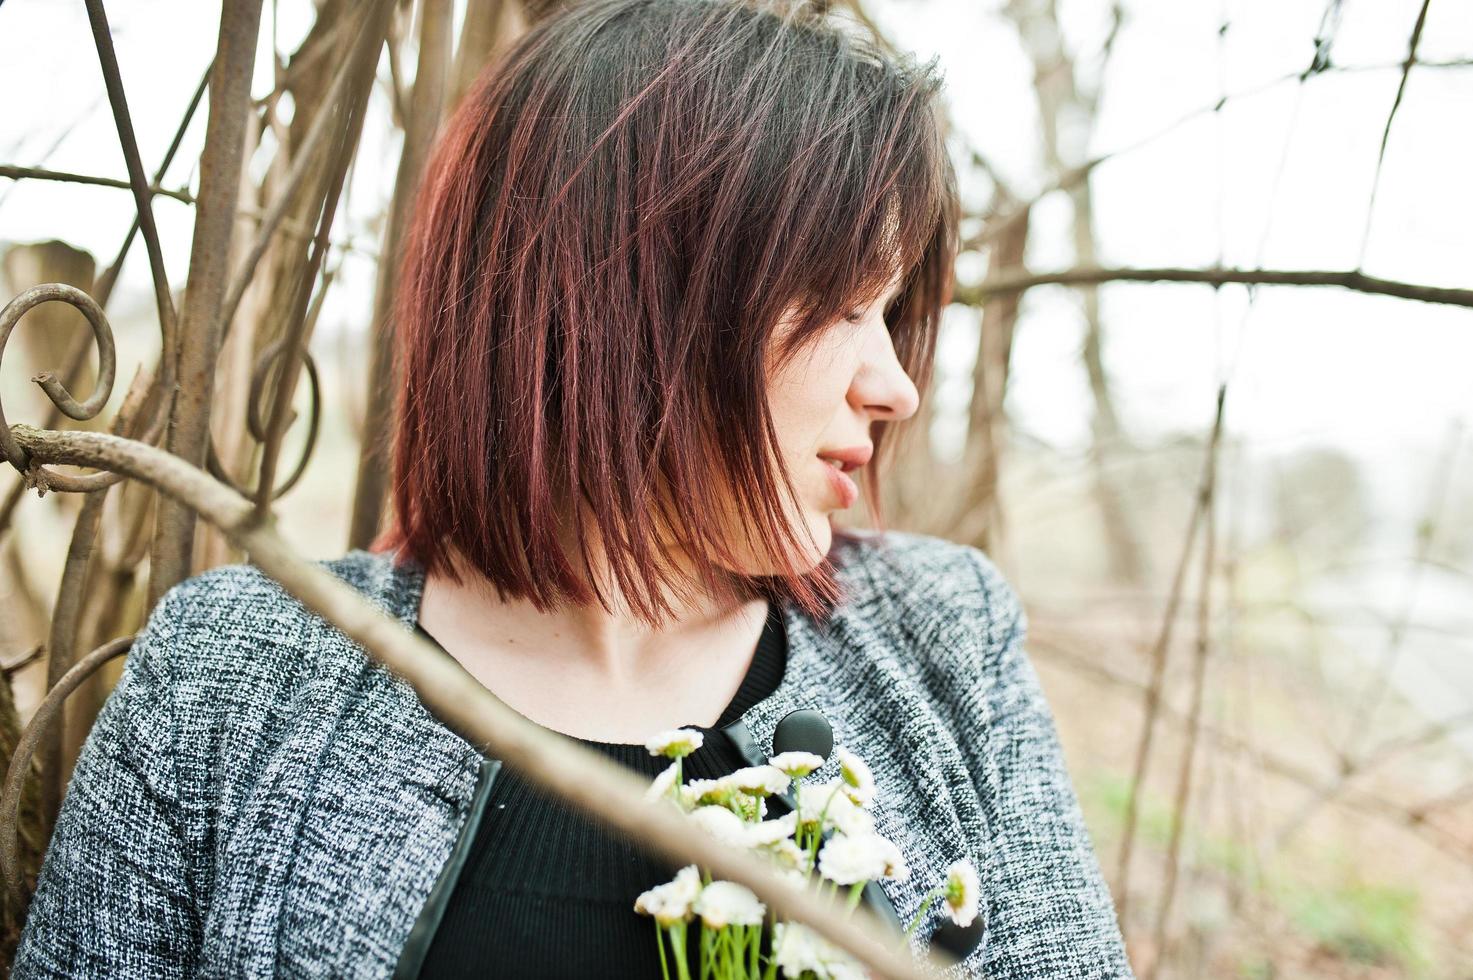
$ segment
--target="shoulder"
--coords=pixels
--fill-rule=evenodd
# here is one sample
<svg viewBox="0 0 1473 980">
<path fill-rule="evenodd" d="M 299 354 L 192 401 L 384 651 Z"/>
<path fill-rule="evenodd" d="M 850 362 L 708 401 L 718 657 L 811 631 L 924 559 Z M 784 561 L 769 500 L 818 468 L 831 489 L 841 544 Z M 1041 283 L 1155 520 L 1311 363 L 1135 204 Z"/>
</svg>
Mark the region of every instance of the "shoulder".
<svg viewBox="0 0 1473 980">
<path fill-rule="evenodd" d="M 171 670 L 196 677 L 213 674 L 212 693 L 225 694 L 219 685 L 229 682 L 260 691 L 309 671 L 338 645 L 348 647 L 349 640 L 258 566 L 244 562 L 217 566 L 190 576 L 168 589 L 156 604 L 133 647 L 147 656 L 167 656 Z M 310 562 L 348 584 L 383 611 L 394 614 L 404 609 L 406 572 L 394 566 L 391 555 L 355 549 L 340 557 Z M 151 655 L 153 648 L 167 646 L 168 653 Z"/>
<path fill-rule="evenodd" d="M 316 616 L 300 600 L 258 566 L 243 562 L 217 566 L 190 576 L 167 590 L 150 616 L 150 626 L 156 620 L 172 625 L 206 622 L 223 631 L 257 633 L 291 626 L 302 619 Z M 309 560 L 312 564 L 336 576 L 386 612 L 395 612 L 402 597 L 403 573 L 394 567 L 391 555 L 355 549 L 338 558 Z"/>
<path fill-rule="evenodd" d="M 983 549 L 927 534 L 891 530 L 843 543 L 840 576 L 852 598 L 841 616 L 845 633 L 854 641 L 845 648 L 865 651 L 865 660 L 881 661 L 916 686 L 954 728 L 971 730 L 990 718 L 989 700 L 1027 689 L 1029 666 L 1023 646 L 1028 622 L 1019 596 L 992 558 Z"/>
<path fill-rule="evenodd" d="M 960 630 L 983 633 L 983 640 L 997 640 L 1026 627 L 1026 616 L 1019 596 L 992 558 L 980 548 L 919 532 L 890 530 L 883 532 L 851 532 L 835 547 L 839 574 L 855 604 L 869 616 L 897 621 L 912 636 L 943 635 Z"/>
</svg>

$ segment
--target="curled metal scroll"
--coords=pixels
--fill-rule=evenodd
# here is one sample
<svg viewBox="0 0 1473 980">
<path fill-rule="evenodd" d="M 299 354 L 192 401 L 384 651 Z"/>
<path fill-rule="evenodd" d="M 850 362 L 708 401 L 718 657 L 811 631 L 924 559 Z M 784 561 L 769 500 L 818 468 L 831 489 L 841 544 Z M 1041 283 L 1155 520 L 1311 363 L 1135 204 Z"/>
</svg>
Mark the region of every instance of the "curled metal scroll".
<svg viewBox="0 0 1473 980">
<path fill-rule="evenodd" d="M 273 490 L 271 500 L 278 498 L 292 487 L 304 473 L 315 445 L 320 426 L 321 406 L 320 378 L 314 360 L 304 347 L 301 352 L 308 379 L 311 396 L 308 435 L 297 464 L 289 477 Z M 286 342 L 284 338 L 273 343 L 263 350 L 253 370 L 247 406 L 247 426 L 257 442 L 266 442 L 266 426 L 262 419 L 261 407 L 266 378 L 270 368 L 282 355 Z M 225 470 L 211 437 L 208 444 L 207 469 L 217 479 L 225 483 L 243 496 L 254 496 L 253 491 L 238 484 Z"/>
<path fill-rule="evenodd" d="M 99 370 L 94 391 L 88 399 L 79 403 L 56 376 L 48 370 L 33 378 L 59 410 L 72 419 L 83 421 L 96 417 L 110 397 L 116 374 L 116 349 L 110 325 L 100 305 L 85 292 L 66 283 L 44 283 L 25 289 L 0 311 L 0 360 L 13 329 L 25 313 L 44 302 L 55 301 L 67 303 L 81 312 L 91 327 L 98 346 Z M 115 483 L 124 478 L 119 474 L 107 472 L 83 476 L 71 476 L 33 464 L 29 454 L 12 437 L 3 409 L 0 405 L 0 454 L 22 473 L 28 485 L 38 487 L 43 493 L 49 489 L 71 492 L 90 492 Z"/>
<path fill-rule="evenodd" d="M 13 330 L 25 314 L 43 302 L 65 302 L 81 312 L 91 327 L 98 346 L 99 369 L 93 393 L 80 403 L 50 370 L 33 377 L 59 411 L 74 420 L 85 421 L 96 417 L 110 398 L 116 378 L 116 346 L 109 322 L 101 306 L 85 292 L 66 283 L 42 283 L 23 291 L 0 311 L 0 360 Z M 0 403 L 0 455 L 22 473 L 27 485 L 40 490 L 85 493 L 98 490 L 123 480 L 122 474 L 108 471 L 80 476 L 67 475 L 34 463 L 29 454 L 14 439 Z M 304 348 L 302 353 L 311 395 L 308 438 L 291 476 L 273 490 L 272 499 L 277 499 L 302 478 L 314 448 L 320 427 L 321 407 L 320 375 L 314 360 Z M 253 371 L 246 418 L 252 435 L 261 443 L 267 439 L 261 406 L 267 373 L 284 351 L 285 340 L 279 340 L 263 350 Z M 207 458 L 208 472 L 244 495 L 250 494 L 226 473 L 211 438 Z M 168 418 L 161 405 L 149 430 L 139 441 L 151 444 L 157 440 Z"/>
</svg>

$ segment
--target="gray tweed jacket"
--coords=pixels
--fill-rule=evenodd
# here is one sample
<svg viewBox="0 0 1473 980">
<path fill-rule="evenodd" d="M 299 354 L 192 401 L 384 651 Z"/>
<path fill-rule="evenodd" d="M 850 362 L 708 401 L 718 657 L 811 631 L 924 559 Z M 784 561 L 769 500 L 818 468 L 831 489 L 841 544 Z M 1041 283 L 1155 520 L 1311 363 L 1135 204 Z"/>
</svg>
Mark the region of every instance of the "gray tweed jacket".
<svg viewBox="0 0 1473 980">
<path fill-rule="evenodd" d="M 236 563 L 197 574 L 166 592 L 141 632 L 76 762 L 12 969 L 15 977 L 413 977 L 453 882 L 497 764 L 433 717 L 408 685 L 252 565 Z M 969 856 L 981 874 L 983 938 L 954 973 L 969 977 L 1069 978 L 1130 976 L 1114 910 L 1065 768 L 1051 716 L 1023 644 L 1027 620 L 1014 592 L 984 552 L 934 537 L 893 531 L 835 545 L 849 599 L 823 628 L 793 607 L 783 609 L 790 654 L 779 689 L 745 713 L 735 731 L 748 736 L 748 756 L 768 754 L 778 722 L 796 709 L 817 709 L 833 726 L 834 742 L 863 756 L 876 775 L 876 828 L 900 844 L 913 872 L 874 890 L 907 923 L 950 861 Z M 356 549 L 321 564 L 412 630 L 425 578 L 422 567 Z M 939 921 L 933 910 L 911 941 L 929 941 Z M 816 778 L 835 774 L 832 756 Z"/>
</svg>

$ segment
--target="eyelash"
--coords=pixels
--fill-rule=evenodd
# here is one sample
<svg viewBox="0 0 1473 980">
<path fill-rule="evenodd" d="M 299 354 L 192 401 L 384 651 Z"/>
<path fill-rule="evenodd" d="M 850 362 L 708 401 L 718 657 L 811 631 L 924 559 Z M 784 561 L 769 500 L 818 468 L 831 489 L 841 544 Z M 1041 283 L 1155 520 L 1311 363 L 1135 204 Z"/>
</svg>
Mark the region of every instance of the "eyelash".
<svg viewBox="0 0 1473 980">
<path fill-rule="evenodd" d="M 865 309 L 856 309 L 851 311 L 845 316 L 845 320 L 852 324 L 859 324 L 863 320 Z M 885 320 L 887 329 L 891 329 L 893 325 L 888 314 L 889 304 L 886 305 L 887 313 Z"/>
</svg>

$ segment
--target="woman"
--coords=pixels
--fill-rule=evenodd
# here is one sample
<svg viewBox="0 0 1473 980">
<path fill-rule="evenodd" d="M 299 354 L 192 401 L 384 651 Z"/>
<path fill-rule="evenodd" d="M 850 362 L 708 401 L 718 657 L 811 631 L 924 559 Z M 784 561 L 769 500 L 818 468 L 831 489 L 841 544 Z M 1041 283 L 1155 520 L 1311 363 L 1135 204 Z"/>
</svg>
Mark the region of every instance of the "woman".
<svg viewBox="0 0 1473 980">
<path fill-rule="evenodd" d="M 939 125 L 934 67 L 883 51 L 854 28 L 811 11 L 730 0 L 594 0 L 539 24 L 489 69 L 447 125 L 422 183 L 401 271 L 394 522 L 373 548 L 322 563 L 403 624 L 428 636 L 517 712 L 653 777 L 661 766 L 642 745 L 655 732 L 685 726 L 705 735 L 685 774 L 713 777 L 790 748 L 827 757 L 815 780 L 836 772 L 835 746 L 857 753 L 875 772 L 874 825 L 902 847 L 912 874 L 870 886 L 864 897 L 893 922 L 909 922 L 950 861 L 968 859 L 981 871 L 981 914 L 965 934 L 925 920 L 913 937 L 957 952 L 969 976 L 1088 977 L 1129 975 L 1114 915 L 1023 640 L 1027 622 L 1012 590 L 982 551 L 920 534 L 841 532 L 830 521 L 864 490 L 877 515 L 877 474 L 892 425 L 914 416 L 929 378 L 938 319 L 951 289 L 957 196 Z M 654 937 L 632 900 L 673 871 L 550 798 L 430 716 L 411 689 L 249 564 L 213 568 L 174 587 L 153 612 L 79 757 L 31 908 L 15 976 L 659 976 Z"/>
</svg>

